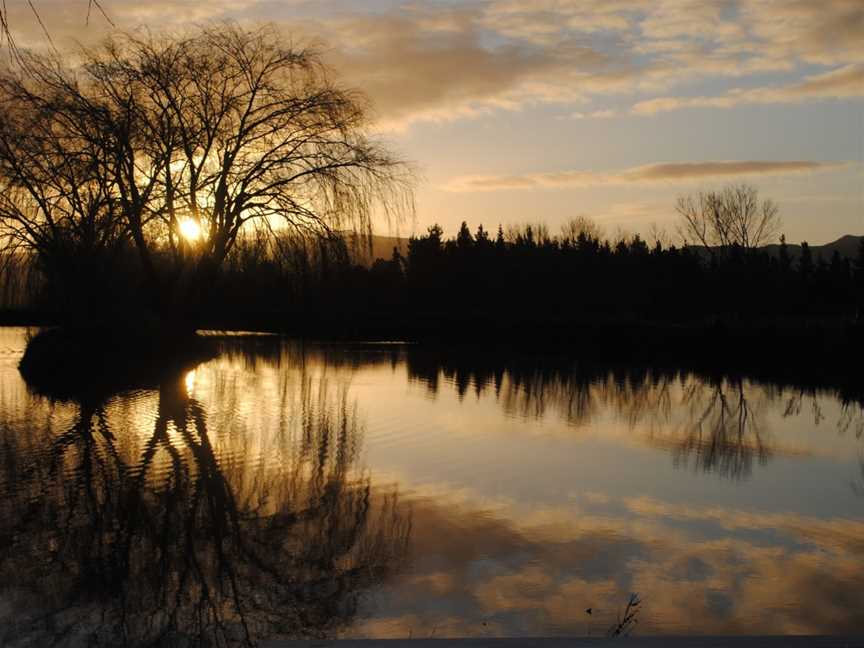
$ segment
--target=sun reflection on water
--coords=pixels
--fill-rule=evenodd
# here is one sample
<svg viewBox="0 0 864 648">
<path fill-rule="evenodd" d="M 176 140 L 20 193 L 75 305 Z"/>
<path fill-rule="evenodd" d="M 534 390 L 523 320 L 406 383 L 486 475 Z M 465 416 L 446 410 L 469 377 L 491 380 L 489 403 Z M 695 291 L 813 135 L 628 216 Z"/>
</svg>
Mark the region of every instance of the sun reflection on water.
<svg viewBox="0 0 864 648">
<path fill-rule="evenodd" d="M 194 391 L 196 380 L 196 369 L 192 369 L 185 375 L 184 382 L 187 395 L 190 398 L 194 396 Z"/>
</svg>

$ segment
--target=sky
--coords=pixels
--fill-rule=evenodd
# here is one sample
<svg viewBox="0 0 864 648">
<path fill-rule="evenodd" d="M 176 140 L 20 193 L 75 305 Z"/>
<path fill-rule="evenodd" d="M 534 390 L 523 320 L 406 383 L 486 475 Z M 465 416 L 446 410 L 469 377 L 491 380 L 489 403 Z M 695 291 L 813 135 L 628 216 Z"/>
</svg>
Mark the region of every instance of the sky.
<svg viewBox="0 0 864 648">
<path fill-rule="evenodd" d="M 318 45 L 344 85 L 365 91 L 372 103 L 377 134 L 417 168 L 416 214 L 400 223 L 380 224 L 379 233 L 421 233 L 435 221 L 452 235 L 464 219 L 472 227 L 544 222 L 553 233 L 572 216 L 589 216 L 609 234 L 666 232 L 674 241 L 676 229 L 675 197 L 745 181 L 779 204 L 783 232 L 790 242 L 826 243 L 846 234 L 864 235 L 864 3 L 860 0 L 430 0 L 101 0 L 102 7 L 118 29 L 180 30 L 214 20 L 232 20 L 244 24 L 276 23 L 294 43 Z M 93 41 L 112 28 L 94 7 L 88 16 L 88 0 L 32 0 L 48 32 L 61 49 L 75 40 Z M 42 46 L 46 39 L 26 0 L 6 0 L 10 21 L 19 46 Z"/>
</svg>

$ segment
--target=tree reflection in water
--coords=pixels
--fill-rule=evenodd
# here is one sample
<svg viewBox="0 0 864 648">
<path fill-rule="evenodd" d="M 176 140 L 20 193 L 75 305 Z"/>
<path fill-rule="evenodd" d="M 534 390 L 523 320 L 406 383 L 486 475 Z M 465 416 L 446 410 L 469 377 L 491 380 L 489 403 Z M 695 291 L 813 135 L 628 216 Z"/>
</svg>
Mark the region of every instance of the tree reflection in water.
<svg viewBox="0 0 864 648">
<path fill-rule="evenodd" d="M 772 434 L 784 416 L 836 423 L 839 433 L 860 436 L 864 422 L 860 398 L 839 394 L 839 407 L 817 390 L 672 369 L 592 365 L 556 358 L 483 357 L 392 346 L 301 345 L 272 338 L 225 341 L 221 355 L 195 374 L 176 374 L 155 389 L 60 405 L 34 400 L 14 381 L 0 381 L 0 573 L 0 645 L 243 644 L 260 637 L 337 635 L 356 619 L 361 595 L 405 565 L 412 515 L 395 493 L 375 488 L 359 469 L 364 429 L 356 399 L 377 391 L 376 374 L 365 374 L 351 397 L 351 378 L 372 364 L 396 372 L 400 391 L 406 376 L 434 396 L 450 390 L 458 399 L 484 400 L 513 418 L 560 417 L 573 427 L 549 426 L 550 434 L 577 433 L 581 427 L 666 449 L 678 465 L 739 479 L 783 452 L 809 451 L 823 440 L 815 434 L 796 447 L 794 434 Z M 415 535 L 417 556 L 434 553 L 443 513 Z M 474 543 L 454 532 L 449 544 L 478 546 L 493 541 L 496 527 L 481 523 Z M 568 551 L 564 564 L 581 561 L 588 571 L 607 559 Z M 418 530 L 429 512 L 416 507 Z M 638 542 L 621 549 L 622 555 L 642 548 Z M 374 420 L 377 435 L 390 422 Z"/>
<path fill-rule="evenodd" d="M 714 473 L 733 479 L 747 478 L 751 473 L 755 462 L 764 466 L 776 452 L 775 443 L 764 424 L 764 412 L 769 404 L 780 403 L 786 417 L 800 416 L 805 407 L 811 411 L 814 425 L 819 425 L 824 418 L 818 389 L 753 382 L 741 376 L 705 374 L 672 368 L 632 366 L 628 367 L 586 363 L 554 357 L 525 358 L 513 357 L 503 362 L 492 356 L 466 357 L 453 354 L 438 355 L 410 349 L 404 353 L 409 375 L 424 384 L 433 395 L 445 384 L 452 384 L 461 400 L 472 389 L 478 395 L 491 390 L 503 409 L 513 416 L 539 418 L 549 414 L 558 415 L 575 427 L 589 426 L 606 410 L 611 411 L 631 428 L 646 431 L 648 442 L 669 449 L 676 466 Z M 859 392 L 835 394 L 842 404 L 837 430 L 860 438 L 864 433 L 864 403 Z"/>
<path fill-rule="evenodd" d="M 773 453 L 765 437 L 758 411 L 752 407 L 743 380 L 735 380 L 730 382 L 718 381 L 713 384 L 695 383 L 687 385 L 684 390 L 684 403 L 689 407 L 692 417 L 680 442 L 673 447 L 673 458 L 677 464 L 685 465 L 691 460 L 696 468 L 735 478 L 740 478 L 751 474 L 753 459 L 765 466 Z"/>
<path fill-rule="evenodd" d="M 61 434 L 54 436 L 48 426 L 26 441 L 4 428 L 0 574 L 7 585 L 0 638 L 4 645 L 25 644 L 247 644 L 262 636 L 330 636 L 353 619 L 361 593 L 398 567 L 406 554 L 411 518 L 394 493 L 378 494 L 355 468 L 362 428 L 343 391 L 334 398 L 327 386 L 303 383 L 299 402 L 302 425 L 297 446 L 251 461 L 228 448 L 215 449 L 203 407 L 188 391 L 183 374 L 161 383 L 152 428 L 138 444 L 128 430 L 112 429 L 111 402 L 78 402 L 76 420 Z"/>
</svg>

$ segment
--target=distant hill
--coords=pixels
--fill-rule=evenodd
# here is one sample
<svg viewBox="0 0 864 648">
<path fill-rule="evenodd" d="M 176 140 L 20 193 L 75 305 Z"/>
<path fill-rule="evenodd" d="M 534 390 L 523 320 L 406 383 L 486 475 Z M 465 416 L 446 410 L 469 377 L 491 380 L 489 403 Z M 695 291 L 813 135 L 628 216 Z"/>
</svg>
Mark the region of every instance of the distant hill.
<svg viewBox="0 0 864 648">
<path fill-rule="evenodd" d="M 857 257 L 860 244 L 864 236 L 845 235 L 833 242 L 822 245 L 809 245 L 814 260 L 821 257 L 828 261 L 832 257 L 835 249 L 841 257 L 853 259 Z M 787 249 L 790 257 L 794 258 L 800 256 L 801 250 L 801 245 L 787 243 Z M 773 256 L 779 255 L 780 244 L 772 244 L 761 248 Z"/>
<path fill-rule="evenodd" d="M 812 257 L 815 261 L 821 257 L 826 261 L 830 261 L 835 249 L 842 258 L 848 258 L 853 260 L 857 258 L 859 247 L 864 236 L 845 235 L 835 241 L 822 245 L 809 245 Z M 787 250 L 791 259 L 795 259 L 801 255 L 801 244 L 787 243 Z M 770 244 L 757 248 L 773 256 L 779 256 L 780 244 Z M 709 248 L 699 245 L 694 245 L 687 248 L 701 255 L 707 255 Z"/>
<path fill-rule="evenodd" d="M 370 266 L 377 259 L 385 259 L 389 260 L 392 256 L 394 247 L 397 248 L 402 255 L 407 255 L 409 238 L 400 237 L 372 235 L 371 240 L 371 250 L 370 247 L 370 242 L 361 243 L 353 241 L 349 237 L 349 247 L 354 262 L 361 265 Z"/>
</svg>

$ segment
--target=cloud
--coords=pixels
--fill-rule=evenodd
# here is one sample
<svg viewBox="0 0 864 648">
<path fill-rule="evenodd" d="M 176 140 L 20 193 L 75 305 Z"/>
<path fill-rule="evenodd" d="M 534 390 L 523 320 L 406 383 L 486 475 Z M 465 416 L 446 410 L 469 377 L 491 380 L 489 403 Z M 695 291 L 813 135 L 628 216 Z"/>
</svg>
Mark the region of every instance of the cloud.
<svg viewBox="0 0 864 648">
<path fill-rule="evenodd" d="M 295 43 L 317 42 L 343 84 L 358 88 L 370 98 L 381 127 L 399 129 L 417 121 L 443 121 L 481 115 L 493 110 L 518 109 L 528 104 L 575 100 L 590 91 L 626 87 L 638 77 L 636 67 L 573 39 L 556 47 L 544 47 L 525 39 L 502 40 L 484 24 L 482 6 L 469 4 L 459 7 L 398 5 L 386 13 L 365 13 L 355 8 L 338 10 L 321 5 L 318 14 L 300 11 L 302 2 L 275 7 L 251 0 L 238 3 L 216 0 L 204 4 L 178 0 L 161 0 L 154 6 L 128 0 L 111 0 L 108 14 L 122 30 L 145 23 L 156 29 L 181 29 L 209 21 L 230 19 L 253 23 L 273 19 Z M 39 0 L 36 4 L 55 40 L 62 47 L 78 38 L 93 42 L 110 30 L 106 22 L 93 18 L 85 31 L 86 0 L 79 11 L 57 11 L 57 0 Z M 10 19 L 20 45 L 37 47 L 45 40 L 37 21 L 18 4 Z"/>
<path fill-rule="evenodd" d="M 864 65 L 850 65 L 832 71 L 807 77 L 802 82 L 776 87 L 766 87 L 750 89 L 738 88 L 731 90 L 726 95 L 687 97 L 661 97 L 643 101 L 634 105 L 631 110 L 632 114 L 647 115 L 693 107 L 729 108 L 738 105 L 749 104 L 797 103 L 812 99 L 834 99 L 864 97 Z"/>
<path fill-rule="evenodd" d="M 255 6 L 257 0 L 209 0 L 205 2 L 183 2 L 179 0 L 149 0 L 145 2 L 135 2 L 119 0 L 102 0 L 101 4 L 109 18 L 122 24 L 152 24 L 156 20 L 163 29 L 168 24 L 176 25 L 183 24 L 187 25 L 220 18 L 246 11 Z"/>
<path fill-rule="evenodd" d="M 262 2 L 258 0 L 157 0 L 156 4 L 129 0 L 111 0 L 105 7 L 118 26 L 127 30 L 147 21 L 154 28 L 181 28 L 210 20 L 231 19 L 249 22 L 275 21 L 299 38 L 319 38 L 344 82 L 362 89 L 373 101 L 382 128 L 403 128 L 418 121 L 440 121 L 479 116 L 498 109 L 517 110 L 536 104 L 579 101 L 619 93 L 648 96 L 633 109 L 638 115 L 690 106 L 732 106 L 746 102 L 766 103 L 861 96 L 861 67 L 864 63 L 864 4 L 857 0 L 729 0 L 715 3 L 693 0 L 498 0 L 439 3 L 396 2 L 385 11 L 371 11 L 358 2 L 347 7 L 333 2 Z M 781 70 L 794 74 L 802 65 L 830 65 L 833 69 L 787 87 L 733 91 L 724 96 L 681 99 L 663 96 L 685 83 L 717 77 L 738 77 Z M 81 0 L 79 11 L 70 0 L 38 0 L 35 4 L 58 44 L 73 38 L 96 39 L 109 28 L 99 15 L 84 29 L 87 1 Z M 45 37 L 25 2 L 10 6 L 10 18 L 20 44 L 37 46 Z M 589 116 L 606 117 L 600 109 Z"/>
<path fill-rule="evenodd" d="M 606 109 L 602 110 L 598 110 L 587 113 L 575 112 L 569 116 L 573 119 L 605 119 L 615 117 L 618 113 L 612 109 Z"/>
<path fill-rule="evenodd" d="M 360 636 L 405 636 L 410 628 L 416 636 L 474 636 L 481 632 L 507 636 L 527 631 L 572 635 L 586 633 L 586 623 L 601 633 L 612 623 L 630 591 L 643 593 L 646 603 L 639 625 L 641 634 L 672 633 L 695 627 L 702 634 L 758 633 L 763 634 L 852 632 L 864 619 L 857 599 L 862 585 L 862 522 L 837 518 L 817 518 L 791 513 L 764 514 L 729 508 L 690 506 L 647 497 L 621 500 L 605 497 L 586 506 L 580 501 L 566 507 L 490 510 L 452 501 L 446 495 L 412 500 L 412 550 L 420 559 L 406 572 L 382 585 L 375 607 L 353 631 Z M 584 612 L 590 605 L 595 610 L 589 619 Z"/>
<path fill-rule="evenodd" d="M 701 162 L 651 164 L 632 168 L 617 172 L 599 172 L 572 170 L 518 175 L 495 175 L 465 176 L 453 179 L 444 186 L 445 190 L 460 192 L 508 190 L 517 189 L 586 187 L 601 185 L 624 185 L 634 183 L 645 183 L 676 182 L 716 178 L 749 176 L 782 175 L 831 170 L 847 166 L 847 162 L 783 161 L 707 161 Z"/>
<path fill-rule="evenodd" d="M 764 56 L 794 58 L 809 63 L 832 65 L 854 62 L 864 62 L 864 4 L 858 0 L 822 0 L 815 2 L 808 0 L 742 0 L 739 9 L 740 22 L 749 25 L 750 31 L 757 40 Z"/>
<path fill-rule="evenodd" d="M 636 19 L 636 12 L 646 7 L 637 0 L 607 0 L 603 1 L 579 0 L 503 0 L 489 3 L 484 9 L 481 20 L 486 27 L 506 37 L 548 45 L 565 40 L 571 32 L 594 34 L 600 32 L 620 32 L 630 29 Z"/>
<path fill-rule="evenodd" d="M 714 162 L 702 162 L 655 164 L 638 167 L 630 171 L 624 172 L 623 176 L 630 181 L 657 181 L 713 177 L 748 175 L 768 175 L 796 173 L 829 169 L 845 165 L 845 163 L 829 163 L 809 161 L 718 161 Z"/>
<path fill-rule="evenodd" d="M 398 126 L 418 120 L 437 121 L 482 114 L 491 109 L 515 109 L 533 101 L 566 101 L 577 96 L 571 84 L 561 83 L 574 70 L 600 70 L 608 66 L 608 57 L 588 47 L 554 50 L 513 43 L 490 48 L 484 44 L 484 35 L 473 23 L 473 14 L 468 13 L 451 15 L 452 27 L 445 30 L 429 30 L 418 16 L 357 17 L 344 21 L 324 37 L 326 42 L 352 43 L 351 48 L 341 48 L 331 52 L 332 62 L 347 82 L 360 88 L 371 97 L 377 113 L 388 126 Z"/>
</svg>

